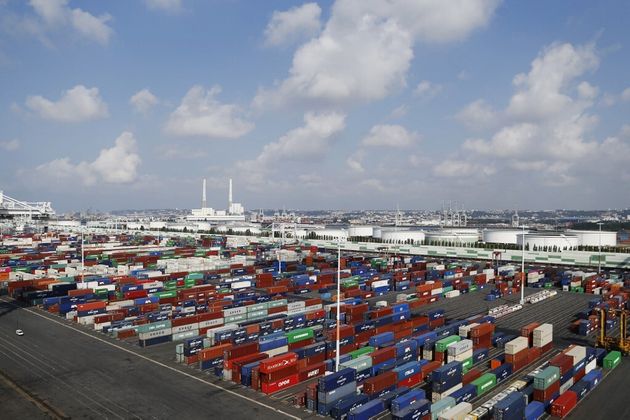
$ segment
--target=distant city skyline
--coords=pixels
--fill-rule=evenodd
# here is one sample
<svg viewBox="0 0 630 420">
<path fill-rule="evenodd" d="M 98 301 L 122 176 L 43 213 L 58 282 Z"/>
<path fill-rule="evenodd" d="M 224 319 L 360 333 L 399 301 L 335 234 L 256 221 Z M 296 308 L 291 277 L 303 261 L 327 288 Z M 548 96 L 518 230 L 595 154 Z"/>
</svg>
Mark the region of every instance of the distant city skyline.
<svg viewBox="0 0 630 420">
<path fill-rule="evenodd" d="M 439 209 L 443 201 L 456 201 L 468 209 L 622 209 L 630 206 L 630 33 L 627 24 L 629 2 L 549 1 L 509 2 L 497 0 L 409 1 L 351 0 L 254 2 L 242 0 L 133 0 L 122 2 L 90 2 L 75 0 L 0 0 L 0 191 L 24 201 L 51 201 L 56 211 L 200 207 L 202 178 L 208 178 L 208 207 L 226 208 L 227 179 L 234 178 L 234 201 L 242 203 L 248 212 L 258 208 L 327 209 Z"/>
</svg>

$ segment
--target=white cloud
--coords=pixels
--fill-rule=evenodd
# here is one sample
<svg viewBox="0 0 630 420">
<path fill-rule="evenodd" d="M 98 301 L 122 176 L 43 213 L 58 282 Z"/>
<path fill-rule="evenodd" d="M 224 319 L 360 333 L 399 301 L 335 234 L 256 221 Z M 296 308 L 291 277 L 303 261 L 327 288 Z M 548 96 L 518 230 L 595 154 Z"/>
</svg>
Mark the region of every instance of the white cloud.
<svg viewBox="0 0 630 420">
<path fill-rule="evenodd" d="M 599 93 L 599 89 L 595 86 L 592 85 L 585 81 L 583 81 L 577 86 L 579 96 L 584 99 L 592 100 L 596 98 L 597 97 Z"/>
<path fill-rule="evenodd" d="M 480 99 L 469 104 L 456 115 L 456 119 L 469 128 L 474 129 L 481 129 L 486 128 L 495 124 L 498 117 L 497 112 L 488 104 L 484 100 Z"/>
<path fill-rule="evenodd" d="M 136 141 L 132 133 L 124 132 L 116 139 L 113 147 L 101 150 L 98 157 L 93 161 L 89 162 L 83 161 L 77 164 L 73 164 L 68 157 L 54 160 L 36 167 L 34 175 L 40 179 L 51 181 L 64 182 L 70 180 L 82 182 L 86 186 L 94 185 L 100 182 L 111 184 L 128 184 L 133 182 L 138 178 L 137 169 L 141 162 L 140 157 L 137 153 Z"/>
<path fill-rule="evenodd" d="M 464 149 L 475 152 L 479 154 L 503 157 L 521 155 L 525 156 L 531 153 L 531 149 L 538 133 L 538 127 L 533 124 L 524 123 L 503 128 L 493 136 L 490 141 L 486 141 L 478 139 L 472 140 L 466 140 L 463 145 Z"/>
<path fill-rule="evenodd" d="M 599 59 L 596 53 L 594 43 L 576 47 L 571 44 L 553 44 L 544 49 L 538 57 L 532 62 L 530 73 L 516 75 L 513 82 L 518 91 L 512 97 L 506 111 L 509 115 L 521 118 L 548 118 L 563 112 L 575 102 L 567 93 L 569 84 L 583 74 L 598 67 Z"/>
<path fill-rule="evenodd" d="M 186 94 L 177 108 L 170 116 L 164 129 L 169 133 L 179 136 L 200 136 L 210 138 L 226 138 L 233 139 L 238 138 L 248 133 L 254 128 L 254 124 L 241 118 L 241 110 L 237 105 L 229 104 L 222 104 L 215 98 L 221 91 L 220 86 L 213 86 L 209 91 L 198 85 L 192 87 Z"/>
<path fill-rule="evenodd" d="M 63 92 L 61 97 L 58 101 L 54 102 L 41 96 L 29 96 L 26 100 L 26 106 L 43 118 L 63 122 L 78 122 L 108 117 L 108 109 L 106 104 L 100 96 L 98 88 L 88 88 L 83 85 L 76 85 L 75 87 Z"/>
<path fill-rule="evenodd" d="M 182 0 L 144 0 L 147 7 L 152 10 L 157 10 L 164 11 L 169 13 L 173 13 L 178 12 L 182 10 Z"/>
<path fill-rule="evenodd" d="M 599 95 L 598 88 L 579 78 L 598 67 L 599 61 L 594 44 L 579 46 L 555 43 L 547 47 L 532 61 L 530 71 L 517 75 L 514 79 L 515 90 L 506 109 L 500 112 L 484 111 L 486 104 L 480 101 L 473 103 L 457 116 L 462 122 L 492 122 L 499 127 L 489 140 L 481 139 L 469 139 L 464 142 L 460 153 L 463 166 L 472 165 L 481 159 L 495 164 L 505 177 L 513 171 L 526 172 L 538 178 L 542 185 L 555 187 L 573 184 L 597 168 L 604 168 L 608 171 L 624 172 L 621 164 L 597 164 L 611 160 L 609 154 L 611 150 L 623 154 L 628 147 L 615 138 L 601 143 L 590 138 L 590 133 L 599 120 L 597 116 L 589 113 Z M 466 170 L 452 172 L 466 174 Z M 443 167 L 436 172 L 446 172 Z"/>
<path fill-rule="evenodd" d="M 408 131 L 407 129 L 399 125 L 377 125 L 372 127 L 368 135 L 362 140 L 361 144 L 364 146 L 403 148 L 411 146 L 415 142 L 418 137 L 417 133 Z"/>
<path fill-rule="evenodd" d="M 108 43 L 113 31 L 106 23 L 111 19 L 111 16 L 107 14 L 97 17 L 89 13 L 77 8 L 72 10 L 71 17 L 72 26 L 82 35 L 87 38 L 104 45 Z"/>
<path fill-rule="evenodd" d="M 464 178 L 478 175 L 489 176 L 495 174 L 495 168 L 487 164 L 470 162 L 462 160 L 448 159 L 438 164 L 433 167 L 433 174 L 439 177 L 455 177 Z"/>
<path fill-rule="evenodd" d="M 17 139 L 13 139 L 5 141 L 0 141 L 0 148 L 4 149 L 6 151 L 13 151 L 17 150 L 20 146 L 21 144 L 19 140 Z"/>
<path fill-rule="evenodd" d="M 345 126 L 345 115 L 333 112 L 317 113 L 310 112 L 304 115 L 304 125 L 288 132 L 276 141 L 266 145 L 261 153 L 256 159 L 257 163 L 267 166 L 280 162 L 286 159 L 291 160 L 296 160 L 315 159 L 323 157 L 330 148 L 330 144 L 334 136 L 343 130 Z"/>
<path fill-rule="evenodd" d="M 275 11 L 272 16 L 265 30 L 265 44 L 273 46 L 290 44 L 294 42 L 309 38 L 319 33 L 321 26 L 320 20 L 321 8 L 315 3 L 306 3 L 301 6 L 297 6 L 282 12 Z"/>
<path fill-rule="evenodd" d="M 627 87 L 621 94 L 621 99 L 624 101 L 630 101 L 630 87 Z"/>
<path fill-rule="evenodd" d="M 72 9 L 68 5 L 68 0 L 31 0 L 30 4 L 40 21 L 33 20 L 28 17 L 22 20 L 22 25 L 30 27 L 27 31 L 40 37 L 43 41 L 47 43 L 43 34 L 49 31 L 65 27 L 70 27 L 76 31 L 82 37 L 101 44 L 106 45 L 113 34 L 112 28 L 107 24 L 111 19 L 110 15 L 106 13 L 100 16 L 96 16 L 79 8 Z"/>
<path fill-rule="evenodd" d="M 387 2 L 379 0 L 338 0 L 333 4 L 331 16 L 321 34 L 300 47 L 295 53 L 288 77 L 272 90 L 260 90 L 254 101 L 254 105 L 261 108 L 267 105 L 280 105 L 295 99 L 338 103 L 358 101 L 370 101 L 380 99 L 405 85 L 407 72 L 413 57 L 413 45 L 419 41 L 436 43 L 456 41 L 465 38 L 474 30 L 485 25 L 491 17 L 498 4 L 499 0 L 428 0 L 424 1 L 394 0 Z"/>
<path fill-rule="evenodd" d="M 432 83 L 427 80 L 422 80 L 417 86 L 414 91 L 414 95 L 418 97 L 423 97 L 421 98 L 429 99 L 434 97 L 439 94 L 442 89 L 442 85 Z"/>
<path fill-rule="evenodd" d="M 365 154 L 363 150 L 360 150 L 348 157 L 346 161 L 347 166 L 353 171 L 359 173 L 363 173 L 365 170 L 362 163 L 363 158 Z"/>
<path fill-rule="evenodd" d="M 157 105 L 160 101 L 150 90 L 145 88 L 137 92 L 130 98 L 129 103 L 134 107 L 135 111 L 143 114 L 147 114 L 153 106 Z"/>
<path fill-rule="evenodd" d="M 621 136 L 626 138 L 630 138 L 630 124 L 624 124 L 622 127 L 621 132 Z"/>
<path fill-rule="evenodd" d="M 407 105 L 403 104 L 396 108 L 390 113 L 389 117 L 393 119 L 399 119 L 403 117 L 408 114 L 408 109 Z"/>
</svg>

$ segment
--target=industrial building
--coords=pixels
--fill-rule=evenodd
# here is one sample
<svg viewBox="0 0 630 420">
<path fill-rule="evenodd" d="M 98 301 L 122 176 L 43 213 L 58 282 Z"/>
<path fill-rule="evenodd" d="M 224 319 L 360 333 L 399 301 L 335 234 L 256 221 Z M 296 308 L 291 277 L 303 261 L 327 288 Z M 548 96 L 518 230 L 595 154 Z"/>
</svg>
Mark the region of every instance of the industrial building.
<svg viewBox="0 0 630 420">
<path fill-rule="evenodd" d="M 232 179 L 229 179 L 227 210 L 216 210 L 213 208 L 207 206 L 206 191 L 206 178 L 203 179 L 202 196 L 202 204 L 200 209 L 192 209 L 191 215 L 187 216 L 187 220 L 192 221 L 203 221 L 219 223 L 232 222 L 245 222 L 245 211 L 243 206 L 239 203 L 233 202 L 232 185 Z"/>
<path fill-rule="evenodd" d="M 54 215 L 55 213 L 50 202 L 28 202 L 15 199 L 4 194 L 3 191 L 0 191 L 0 219 L 47 219 Z"/>
</svg>

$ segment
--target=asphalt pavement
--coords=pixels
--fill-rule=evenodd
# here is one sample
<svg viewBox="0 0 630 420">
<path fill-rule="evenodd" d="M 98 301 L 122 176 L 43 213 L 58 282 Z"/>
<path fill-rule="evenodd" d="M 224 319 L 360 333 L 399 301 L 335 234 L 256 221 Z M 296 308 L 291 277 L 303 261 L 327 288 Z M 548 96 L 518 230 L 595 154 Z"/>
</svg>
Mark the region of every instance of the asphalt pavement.
<svg viewBox="0 0 630 420">
<path fill-rule="evenodd" d="M 254 391 L 246 392 L 240 386 L 220 381 L 194 369 L 165 360 L 157 361 L 144 354 L 142 349 L 131 344 L 115 340 L 34 308 L 16 308 L 13 303 L 0 300 L 0 371 L 27 393 L 28 397 L 15 395 L 18 391 L 12 389 L 13 394 L 3 394 L 3 400 L 9 401 L 8 405 L 2 404 L 1 418 L 6 414 L 5 406 L 17 414 L 6 418 L 36 418 L 40 415 L 56 418 L 161 419 L 179 418 L 198 419 L 204 418 L 253 419 L 305 418 L 309 416 L 305 411 L 274 401 Z M 38 415 L 24 415 L 35 411 L 31 399 L 39 402 L 50 410 L 40 409 Z M 16 336 L 15 331 L 18 326 L 25 332 L 24 336 Z M 168 346 L 174 350 L 174 342 Z"/>
</svg>

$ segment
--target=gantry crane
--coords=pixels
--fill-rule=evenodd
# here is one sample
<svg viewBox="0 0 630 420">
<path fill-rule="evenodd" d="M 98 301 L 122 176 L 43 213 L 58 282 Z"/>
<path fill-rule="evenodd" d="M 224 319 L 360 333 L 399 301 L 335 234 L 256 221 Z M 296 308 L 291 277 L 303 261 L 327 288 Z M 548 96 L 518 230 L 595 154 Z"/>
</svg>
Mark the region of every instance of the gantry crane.
<svg viewBox="0 0 630 420">
<path fill-rule="evenodd" d="M 624 309 L 614 309 L 613 308 L 606 310 L 600 310 L 600 330 L 596 346 L 604 348 L 607 350 L 619 350 L 625 355 L 630 354 L 630 338 L 628 338 L 627 329 L 627 322 L 629 311 Z M 619 319 L 619 330 L 620 332 L 619 337 L 611 337 L 606 335 L 606 319 L 610 316 L 617 316 Z"/>
</svg>

